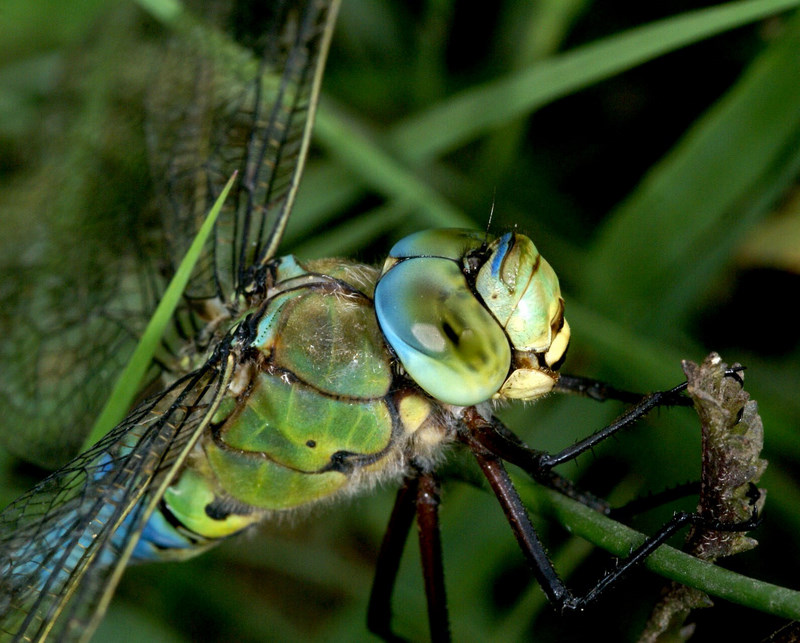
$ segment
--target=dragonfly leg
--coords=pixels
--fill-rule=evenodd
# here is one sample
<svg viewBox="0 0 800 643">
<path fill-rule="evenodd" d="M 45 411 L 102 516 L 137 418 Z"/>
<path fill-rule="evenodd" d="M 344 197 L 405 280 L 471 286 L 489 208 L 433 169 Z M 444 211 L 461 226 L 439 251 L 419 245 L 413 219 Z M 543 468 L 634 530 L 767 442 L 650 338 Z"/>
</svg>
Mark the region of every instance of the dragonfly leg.
<svg viewBox="0 0 800 643">
<path fill-rule="evenodd" d="M 450 638 L 438 513 L 439 499 L 439 485 L 433 474 L 426 472 L 418 472 L 407 477 L 397 496 L 390 520 L 379 553 L 368 610 L 368 628 L 386 641 L 398 642 L 404 640 L 391 631 L 391 598 L 395 584 L 403 551 L 415 514 L 418 522 L 420 548 L 427 599 L 431 640 L 435 642 L 449 642 Z"/>
<path fill-rule="evenodd" d="M 666 406 L 692 406 L 691 399 L 682 395 L 687 387 L 687 381 L 670 389 L 656 392 L 639 397 L 639 401 L 628 409 L 613 422 L 602 429 L 556 454 L 543 454 L 540 458 L 540 465 L 549 468 L 574 459 L 581 454 L 589 450 L 612 435 L 636 422 L 655 408 Z M 571 390 L 600 400 L 611 399 L 623 399 L 623 397 L 612 397 L 614 393 L 626 396 L 635 394 L 618 390 L 595 380 L 567 376 L 567 380 L 580 380 L 580 385 L 573 389 L 567 387 L 561 390 Z M 725 376 L 737 379 L 741 383 L 742 366 L 735 366 L 726 370 Z M 585 392 L 594 386 L 596 391 L 603 391 L 609 397 L 597 397 Z"/>
<path fill-rule="evenodd" d="M 470 438 L 478 443 L 487 451 L 510 463 L 519 467 L 529 475 L 538 483 L 555 490 L 603 514 L 608 514 L 613 510 L 607 501 L 579 488 L 570 480 L 552 470 L 552 466 L 547 464 L 548 453 L 530 448 L 496 418 L 487 421 L 474 410 L 470 409 L 466 413 L 464 418 L 469 429 Z"/>
<path fill-rule="evenodd" d="M 641 545 L 634 550 L 607 574 L 598 580 L 596 584 L 583 596 L 572 596 L 561 606 L 561 610 L 580 610 L 591 604 L 606 590 L 640 564 L 675 533 L 686 526 L 693 525 L 708 529 L 728 532 L 749 531 L 758 526 L 760 522 L 757 509 L 754 507 L 752 515 L 748 520 L 736 523 L 725 523 L 710 519 L 697 513 L 678 512 L 654 534 L 646 539 Z"/>
<path fill-rule="evenodd" d="M 520 547 L 532 568 L 536 578 L 552 605 L 561 612 L 581 610 L 593 602 L 608 588 L 614 584 L 642 562 L 677 531 L 690 524 L 721 531 L 747 531 L 757 526 L 759 520 L 755 507 L 751 519 L 740 523 L 721 523 L 696 513 L 679 512 L 659 530 L 599 580 L 586 594 L 581 596 L 573 594 L 562 581 L 549 558 L 530 520 L 528 513 L 505 468 L 499 455 L 486 448 L 484 442 L 476 438 L 471 431 L 459 433 L 460 440 L 466 444 L 473 454 L 501 505 Z M 473 424 L 488 423 L 475 413 L 472 418 Z"/>
<path fill-rule="evenodd" d="M 605 591 L 642 562 L 677 531 L 689 524 L 719 531 L 748 531 L 756 527 L 759 521 L 757 510 L 754 502 L 752 516 L 746 521 L 738 523 L 723 523 L 696 513 L 678 512 L 653 535 L 648 538 L 595 584 L 584 596 L 575 595 L 566 587 L 553 566 L 531 522 L 526 509 L 503 464 L 504 459 L 521 467 L 536 480 L 604 513 L 612 513 L 607 504 L 591 495 L 580 491 L 570 483 L 550 470 L 551 464 L 547 453 L 527 448 L 496 420 L 488 421 L 471 408 L 464 415 L 466 430 L 459 433 L 459 438 L 472 452 L 500 503 L 518 542 L 546 596 L 555 608 L 562 612 L 580 610 L 592 603 Z"/>
<path fill-rule="evenodd" d="M 628 427 L 646 415 L 655 408 L 666 406 L 691 406 L 691 399 L 682 395 L 688 384 L 684 382 L 668 390 L 656 392 L 640 397 L 637 403 L 629 408 L 613 422 L 584 439 L 579 441 L 556 454 L 545 454 L 541 456 L 540 465 L 547 468 L 554 467 L 565 462 L 573 460 L 581 454 L 591 449 L 619 431 Z M 739 377 L 736 369 L 731 369 L 731 376 Z M 594 398 L 598 399 L 615 399 L 613 398 Z"/>
<path fill-rule="evenodd" d="M 613 512 L 622 515 L 634 514 L 650 506 L 657 506 L 659 501 L 655 499 L 636 501 L 629 507 L 614 510 L 603 500 L 576 488 L 572 482 L 553 471 L 556 466 L 576 458 L 619 431 L 628 427 L 646 415 L 655 408 L 666 406 L 690 406 L 693 400 L 683 395 L 687 386 L 686 382 L 667 390 L 646 395 L 621 390 L 595 379 L 575 376 L 561 375 L 555 390 L 589 397 L 598 401 L 615 400 L 635 403 L 612 423 L 584 439 L 555 454 L 551 454 L 529 448 L 518 437 L 494 417 L 489 424 L 480 418 L 474 410 L 468 412 L 467 422 L 471 425 L 472 435 L 491 452 L 520 467 L 538 482 L 607 515 Z M 694 490 L 696 482 L 680 488 L 664 492 L 663 499 L 677 498 Z M 741 365 L 726 369 L 725 376 L 741 380 Z"/>
<path fill-rule="evenodd" d="M 473 417 L 470 421 L 472 435 L 482 446 L 505 461 L 520 467 L 537 482 L 618 521 L 622 521 L 664 504 L 699 492 L 701 484 L 697 481 L 685 483 L 663 491 L 632 500 L 620 507 L 612 507 L 606 500 L 580 488 L 573 482 L 554 471 L 547 463 L 548 453 L 531 449 L 494 417 L 488 423 L 481 418 L 477 422 Z"/>
<path fill-rule="evenodd" d="M 532 568 L 535 576 L 545 594 L 553 605 L 560 606 L 572 597 L 553 566 L 531 522 L 528 514 L 502 462 L 501 458 L 488 450 L 467 432 L 459 436 L 462 441 L 466 443 L 472 452 L 500 503 L 520 547 Z"/>
<path fill-rule="evenodd" d="M 650 493 L 644 496 L 633 499 L 618 507 L 614 507 L 607 515 L 616 521 L 624 522 L 635 516 L 677 500 L 693 495 L 698 495 L 702 489 L 699 481 L 691 481 L 654 493 Z"/>
<path fill-rule="evenodd" d="M 416 511 L 416 502 L 419 486 L 419 479 L 416 474 L 406 478 L 403 485 L 398 492 L 389 522 L 380 548 L 368 607 L 367 622 L 368 629 L 386 641 L 404 641 L 391 631 L 391 599 L 395 584 L 403 551 Z"/>
<path fill-rule="evenodd" d="M 474 438 L 491 452 L 523 469 L 535 480 L 603 513 L 607 513 L 611 510 L 606 502 L 576 488 L 570 481 L 551 470 L 558 465 L 576 458 L 619 431 L 631 425 L 657 407 L 691 405 L 691 400 L 682 395 L 687 386 L 685 382 L 671 389 L 644 395 L 622 391 L 595 380 L 570 376 L 561 376 L 567 382 L 560 390 L 573 392 L 601 401 L 612 399 L 627 401 L 636 400 L 636 403 L 610 424 L 584 439 L 555 454 L 531 449 L 497 419 L 488 422 L 480 417 L 474 409 L 466 412 L 465 419 Z M 730 369 L 733 376 L 737 376 L 735 369 Z"/>
<path fill-rule="evenodd" d="M 561 373 L 553 391 L 581 396 L 602 402 L 611 400 L 634 404 L 649 396 L 647 394 L 619 389 L 603 381 L 581 376 L 568 375 Z M 662 394 L 669 394 L 662 397 L 661 406 L 691 406 L 691 400 L 681 394 L 686 387 L 685 383 L 668 391 L 662 392 Z"/>
<path fill-rule="evenodd" d="M 692 406 L 691 398 L 682 395 L 687 386 L 685 382 L 669 390 L 651 394 L 645 394 L 619 389 L 607 383 L 597 379 L 580 376 L 575 376 L 561 373 L 553 391 L 587 397 L 597 401 L 604 401 L 613 400 L 636 404 L 654 395 L 658 396 L 659 401 L 658 406 Z M 734 366 L 725 371 L 726 376 L 741 380 L 740 373 L 744 370 L 744 366 Z"/>
<path fill-rule="evenodd" d="M 444 576 L 438 509 L 440 502 L 438 482 L 432 474 L 422 474 L 419 479 L 419 484 L 416 505 L 419 530 L 419 539 L 427 601 L 430 634 L 433 642 L 450 642 L 450 634 Z"/>
<path fill-rule="evenodd" d="M 494 422 L 492 426 L 484 428 L 479 423 L 475 424 L 481 435 L 481 441 L 485 440 L 491 451 L 501 453 L 498 449 L 503 449 L 503 458 L 522 467 L 539 482 L 552 486 L 548 480 L 551 476 L 548 471 L 558 465 L 572 460 L 623 429 L 633 424 L 655 408 L 667 405 L 677 405 L 676 401 L 686 387 L 686 382 L 669 390 L 656 392 L 640 398 L 639 402 L 628 409 L 613 422 L 600 430 L 555 454 L 532 450 L 526 447 L 517 439 L 518 444 L 515 448 L 509 431 L 498 422 Z M 467 411 L 466 422 L 471 423 L 469 417 L 479 417 L 475 410 Z M 493 449 L 490 443 L 497 447 Z"/>
</svg>

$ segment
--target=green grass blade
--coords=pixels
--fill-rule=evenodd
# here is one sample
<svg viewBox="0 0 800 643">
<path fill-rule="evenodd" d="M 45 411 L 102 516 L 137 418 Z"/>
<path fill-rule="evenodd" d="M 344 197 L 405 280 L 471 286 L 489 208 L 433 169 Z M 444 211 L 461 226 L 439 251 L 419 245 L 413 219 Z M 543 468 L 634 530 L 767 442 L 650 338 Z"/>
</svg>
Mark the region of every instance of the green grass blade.
<svg viewBox="0 0 800 643">
<path fill-rule="evenodd" d="M 183 13 L 183 8 L 182 3 L 176 0 L 136 0 L 141 7 L 159 20 L 167 24 L 176 22 Z"/>
<path fill-rule="evenodd" d="M 785 185 L 793 180 L 800 132 L 800 62 L 800 14 L 787 24 L 784 33 L 756 59 L 736 85 L 696 123 L 670 153 L 648 174 L 634 193 L 608 218 L 586 263 L 582 291 L 588 304 L 612 317 L 624 316 L 630 325 L 647 331 L 649 335 L 666 334 L 697 306 L 710 277 L 766 210 L 768 203 L 755 210 L 752 206 L 777 183 Z M 716 264 L 704 261 L 710 254 L 716 255 Z M 657 312 L 653 304 L 656 298 L 660 303 Z"/>
<path fill-rule="evenodd" d="M 411 162 L 420 163 L 459 147 L 491 129 L 504 125 L 510 120 L 533 111 L 543 105 L 662 55 L 726 31 L 800 5 L 799 0 L 753 0 L 745 2 L 733 2 L 716 7 L 694 11 L 623 32 L 538 63 L 528 68 L 463 92 L 394 127 L 391 138 L 392 146 Z"/>
<path fill-rule="evenodd" d="M 461 227 L 471 225 L 469 219 L 423 180 L 405 168 L 375 142 L 349 123 L 342 111 L 327 102 L 326 107 L 317 114 L 316 136 L 331 155 L 357 171 L 362 180 L 386 195 L 411 205 L 426 213 L 432 224 L 438 227 Z"/>
<path fill-rule="evenodd" d="M 646 559 L 643 565 L 652 571 L 672 580 L 701 590 L 715 596 L 774 615 L 795 620 L 800 619 L 800 592 L 757 580 L 701 560 L 666 545 L 661 547 Z M 515 477 L 514 482 L 527 505 L 537 512 L 554 518 L 567 527 L 573 535 L 579 536 L 619 557 L 625 557 L 645 540 L 646 536 L 554 491 L 544 490 L 523 478 Z"/>
<path fill-rule="evenodd" d="M 236 177 L 234 173 L 215 202 L 168 286 L 157 308 L 149 322 L 131 358 L 117 380 L 106 404 L 94 425 L 84 445 L 87 449 L 105 435 L 124 418 L 138 391 L 141 381 L 149 366 L 165 330 L 180 300 L 204 245 L 214 227 L 218 215 Z"/>
<path fill-rule="evenodd" d="M 315 137 L 336 159 L 353 172 L 350 189 L 351 194 L 358 194 L 355 178 L 383 195 L 409 203 L 430 226 L 460 226 L 472 224 L 457 208 L 408 167 L 422 165 L 472 141 L 488 131 L 504 126 L 548 103 L 672 51 L 787 9 L 800 6 L 800 0 L 749 0 L 691 12 L 632 29 L 536 63 L 529 67 L 475 87 L 438 102 L 432 107 L 395 124 L 388 130 L 385 137 L 370 138 L 361 131 L 354 116 L 324 102 L 317 118 Z"/>
</svg>

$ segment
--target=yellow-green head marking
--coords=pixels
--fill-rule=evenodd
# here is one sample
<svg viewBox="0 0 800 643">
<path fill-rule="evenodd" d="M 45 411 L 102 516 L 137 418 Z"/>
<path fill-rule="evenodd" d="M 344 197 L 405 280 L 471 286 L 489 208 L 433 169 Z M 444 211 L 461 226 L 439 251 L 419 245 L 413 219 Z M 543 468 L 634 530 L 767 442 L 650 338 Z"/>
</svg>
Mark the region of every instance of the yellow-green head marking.
<svg viewBox="0 0 800 643">
<path fill-rule="evenodd" d="M 533 399 L 550 391 L 557 380 L 557 372 L 569 341 L 569 327 L 563 316 L 564 306 L 556 274 L 528 237 L 511 232 L 493 240 L 480 232 L 448 229 L 424 231 L 406 237 L 393 247 L 375 291 L 375 308 L 382 331 L 408 374 L 431 396 L 445 403 L 468 406 L 492 399 Z"/>
</svg>

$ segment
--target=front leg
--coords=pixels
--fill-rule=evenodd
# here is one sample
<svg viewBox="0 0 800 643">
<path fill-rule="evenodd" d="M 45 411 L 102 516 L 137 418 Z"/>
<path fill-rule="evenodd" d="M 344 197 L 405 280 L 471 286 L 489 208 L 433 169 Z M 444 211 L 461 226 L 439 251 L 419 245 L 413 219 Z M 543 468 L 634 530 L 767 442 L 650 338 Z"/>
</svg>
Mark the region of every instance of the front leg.
<svg viewBox="0 0 800 643">
<path fill-rule="evenodd" d="M 582 395 L 598 401 L 615 400 L 635 403 L 612 423 L 580 441 L 556 454 L 543 455 L 540 464 L 548 469 L 574 459 L 621 430 L 631 425 L 646 415 L 655 408 L 679 406 L 693 406 L 693 400 L 684 394 L 689 383 L 684 382 L 670 389 L 643 395 L 618 389 L 601 381 L 577 376 L 561 375 L 555 387 L 556 391 Z M 725 369 L 724 376 L 744 385 L 740 373 L 745 369 L 741 365 Z"/>
<path fill-rule="evenodd" d="M 495 427 L 472 408 L 464 414 L 464 428 L 457 436 L 472 452 L 502 507 L 522 551 L 528 561 L 539 584 L 553 606 L 561 612 L 582 610 L 596 600 L 610 587 L 642 563 L 677 531 L 688 525 L 725 532 L 739 532 L 752 530 L 758 523 L 758 507 L 753 503 L 751 515 L 747 520 L 733 523 L 721 522 L 697 513 L 679 512 L 670 520 L 600 579 L 583 595 L 573 594 L 560 578 L 534 528 L 522 501 L 504 467 L 501 456 L 487 448 L 492 442 L 486 437 L 493 434 L 502 435 L 496 432 Z M 531 473 L 532 477 L 552 480 L 546 476 L 548 457 L 547 453 L 530 451 L 530 461 L 537 463 Z"/>
<path fill-rule="evenodd" d="M 570 375 L 561 373 L 554 388 L 554 392 L 572 394 L 590 398 L 596 401 L 604 401 L 613 400 L 633 404 L 639 402 L 649 394 L 646 394 L 619 389 L 603 381 L 587 377 Z M 682 394 L 686 387 L 685 383 L 669 390 L 675 393 L 671 396 L 663 395 L 661 406 L 691 406 L 691 400 Z M 663 391 L 666 395 L 670 391 Z"/>
</svg>

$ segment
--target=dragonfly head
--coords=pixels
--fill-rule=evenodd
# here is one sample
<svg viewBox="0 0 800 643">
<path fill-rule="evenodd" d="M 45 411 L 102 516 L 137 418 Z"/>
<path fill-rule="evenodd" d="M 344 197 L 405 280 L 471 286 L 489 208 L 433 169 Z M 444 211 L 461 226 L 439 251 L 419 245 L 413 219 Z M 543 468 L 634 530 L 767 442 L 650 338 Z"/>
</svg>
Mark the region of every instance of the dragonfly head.
<svg viewBox="0 0 800 643">
<path fill-rule="evenodd" d="M 521 234 L 509 233 L 492 240 L 483 233 L 463 230 L 431 230 L 410 235 L 396 244 L 390 253 L 375 291 L 375 307 L 381 329 L 409 376 L 434 398 L 449 404 L 469 406 L 491 399 L 536 399 L 553 389 L 569 340 L 569 327 L 564 318 L 564 305 L 556 275 L 528 238 Z"/>
</svg>

